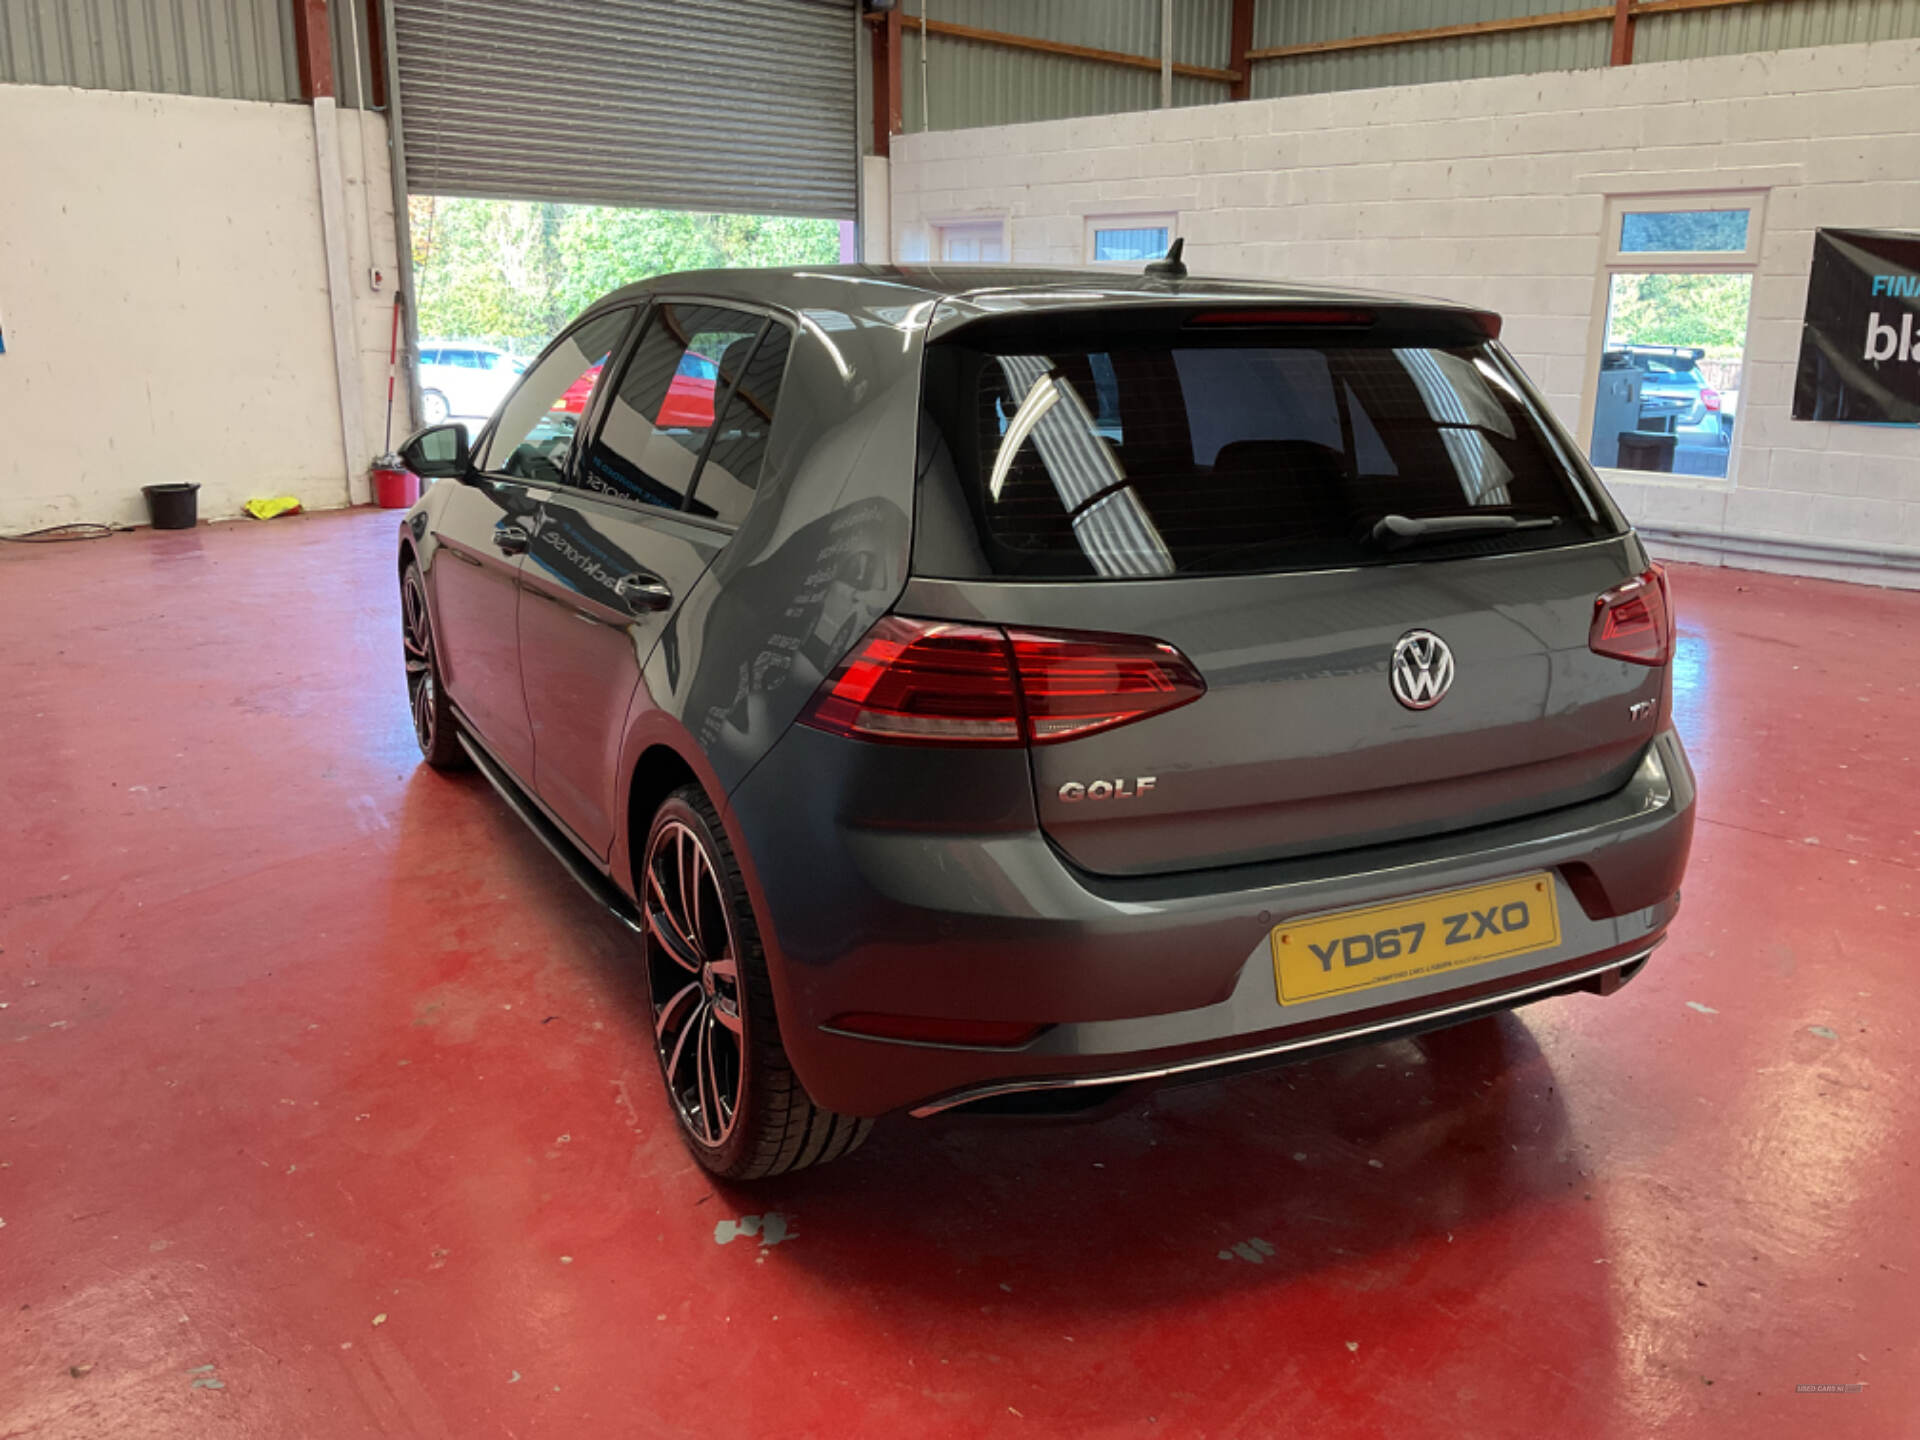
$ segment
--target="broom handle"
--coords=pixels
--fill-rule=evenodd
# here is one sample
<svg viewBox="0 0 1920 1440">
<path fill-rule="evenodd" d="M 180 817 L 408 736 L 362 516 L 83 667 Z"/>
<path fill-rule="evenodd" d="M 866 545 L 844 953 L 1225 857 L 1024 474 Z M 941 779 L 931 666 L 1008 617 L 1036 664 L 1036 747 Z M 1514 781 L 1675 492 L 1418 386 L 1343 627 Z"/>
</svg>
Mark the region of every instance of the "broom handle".
<svg viewBox="0 0 1920 1440">
<path fill-rule="evenodd" d="M 392 328 L 390 347 L 384 454 L 392 453 L 391 439 L 397 357 L 397 343 L 400 318 L 401 298 L 397 290 L 394 299 Z"/>
</svg>

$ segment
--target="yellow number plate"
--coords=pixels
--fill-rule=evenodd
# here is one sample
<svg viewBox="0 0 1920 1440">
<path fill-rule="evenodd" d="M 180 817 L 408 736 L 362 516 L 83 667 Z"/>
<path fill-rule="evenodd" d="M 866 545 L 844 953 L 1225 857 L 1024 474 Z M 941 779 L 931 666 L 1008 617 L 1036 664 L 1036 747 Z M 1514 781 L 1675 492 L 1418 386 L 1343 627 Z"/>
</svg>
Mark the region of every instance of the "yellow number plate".
<svg viewBox="0 0 1920 1440">
<path fill-rule="evenodd" d="M 1560 941 L 1553 877 L 1543 872 L 1477 887 L 1299 921 L 1272 930 L 1271 938 L 1279 1002 L 1289 1005 L 1423 977 L 1549 948 Z"/>
</svg>

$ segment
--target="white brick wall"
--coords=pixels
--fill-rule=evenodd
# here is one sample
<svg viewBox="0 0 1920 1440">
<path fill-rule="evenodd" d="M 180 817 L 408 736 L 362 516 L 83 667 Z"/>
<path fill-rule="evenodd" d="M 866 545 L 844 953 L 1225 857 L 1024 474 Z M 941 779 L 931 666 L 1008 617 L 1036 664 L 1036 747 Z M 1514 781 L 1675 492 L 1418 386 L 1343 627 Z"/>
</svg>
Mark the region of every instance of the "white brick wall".
<svg viewBox="0 0 1920 1440">
<path fill-rule="evenodd" d="M 1892 41 L 1628 67 L 1350 92 L 896 138 L 891 168 L 894 254 L 926 254 L 928 221 L 960 214 L 1007 214 L 1014 262 L 1079 265 L 1087 215 L 1176 212 L 1195 272 L 1348 284 L 1443 296 L 1502 311 L 1506 341 L 1570 426 L 1578 430 L 1600 318 L 1594 314 L 1607 196 L 1712 189 L 1765 189 L 1765 229 L 1755 284 L 1736 469 L 1731 482 L 1652 480 L 1617 484 L 1614 492 L 1638 522 L 1744 537 L 1738 561 L 1920 586 L 1920 431 L 1793 422 L 1789 410 L 1815 227 L 1920 228 L 1920 42 Z M 1912 549 L 1915 569 L 1826 564 L 1815 549 L 1789 555 L 1793 541 Z"/>
</svg>

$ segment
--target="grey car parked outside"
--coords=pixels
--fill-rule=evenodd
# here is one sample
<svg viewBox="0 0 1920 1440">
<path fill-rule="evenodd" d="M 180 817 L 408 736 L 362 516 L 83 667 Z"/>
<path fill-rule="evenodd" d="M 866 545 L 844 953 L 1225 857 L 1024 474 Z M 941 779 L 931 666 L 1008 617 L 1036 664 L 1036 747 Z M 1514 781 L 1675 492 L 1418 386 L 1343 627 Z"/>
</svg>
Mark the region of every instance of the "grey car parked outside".
<svg viewBox="0 0 1920 1440">
<path fill-rule="evenodd" d="M 433 484 L 401 526 L 398 560 L 414 728 L 431 764 L 475 763 L 572 871 L 634 930 L 668 1102 L 693 1153 L 718 1175 L 760 1177 L 847 1153 L 885 1113 L 1089 1111 L 1141 1084 L 1218 1075 L 1435 1027 L 1575 990 L 1609 994 L 1640 970 L 1675 916 L 1693 823 L 1694 781 L 1671 719 L 1674 622 L 1666 581 L 1567 434 L 1498 341 L 1498 317 L 1439 302 L 1232 280 L 977 268 L 827 267 L 667 275 L 606 296 L 558 337 L 471 445 L 462 426 L 428 427 L 404 451 Z M 577 424 L 555 425 L 555 411 L 591 386 Z"/>
</svg>

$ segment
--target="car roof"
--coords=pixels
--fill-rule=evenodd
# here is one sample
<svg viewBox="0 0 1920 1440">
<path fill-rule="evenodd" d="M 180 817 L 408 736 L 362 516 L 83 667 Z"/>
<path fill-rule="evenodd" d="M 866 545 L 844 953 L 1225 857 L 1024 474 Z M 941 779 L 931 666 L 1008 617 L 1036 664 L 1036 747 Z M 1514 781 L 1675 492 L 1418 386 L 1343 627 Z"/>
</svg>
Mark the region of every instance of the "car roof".
<svg viewBox="0 0 1920 1440">
<path fill-rule="evenodd" d="M 1423 307 L 1470 313 L 1472 307 L 1428 297 L 1283 282 L 1200 276 L 1169 280 L 1133 270 L 938 264 L 844 265 L 691 271 L 656 276 L 608 294 L 594 308 L 677 294 L 757 302 L 804 312 L 818 310 L 871 314 L 893 325 L 909 307 L 951 302 L 967 315 L 1166 302 L 1348 303 Z"/>
</svg>

